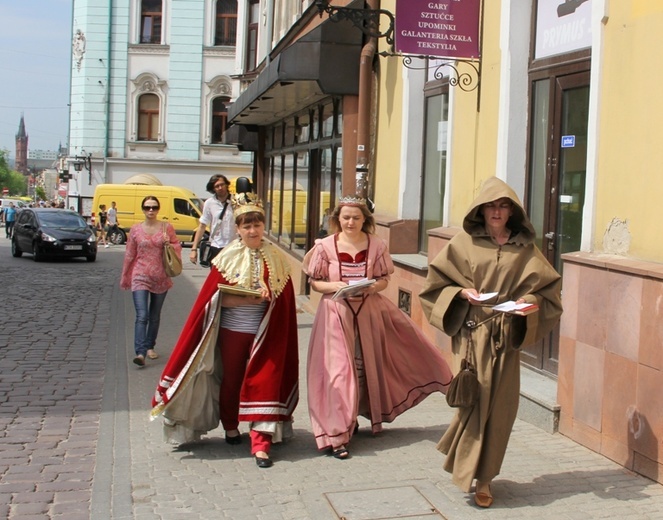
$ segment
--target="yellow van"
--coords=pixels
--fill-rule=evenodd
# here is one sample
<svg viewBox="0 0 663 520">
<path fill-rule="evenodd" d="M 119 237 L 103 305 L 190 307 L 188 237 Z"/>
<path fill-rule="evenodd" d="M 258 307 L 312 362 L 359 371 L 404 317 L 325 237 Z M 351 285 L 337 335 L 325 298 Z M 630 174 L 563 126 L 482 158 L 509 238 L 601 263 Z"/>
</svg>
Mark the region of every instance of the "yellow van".
<svg viewBox="0 0 663 520">
<path fill-rule="evenodd" d="M 184 188 L 171 186 L 119 184 L 99 184 L 95 190 L 92 208 L 92 224 L 96 225 L 100 205 L 104 204 L 107 210 L 111 208 L 111 202 L 116 202 L 117 215 L 120 231 L 119 236 L 112 237 L 113 242 L 117 244 L 125 243 L 130 229 L 134 224 L 145 221 L 141 205 L 143 199 L 150 195 L 154 196 L 160 201 L 159 221 L 168 222 L 174 227 L 178 237 L 183 242 L 191 242 L 199 223 L 199 219 L 202 213 L 203 201 L 192 192 Z"/>
<path fill-rule="evenodd" d="M 304 247 L 306 242 L 308 202 L 308 195 L 306 191 L 298 189 L 295 191 L 294 242 L 298 247 Z M 292 220 L 292 190 L 284 190 L 282 216 L 285 229 L 281 229 L 282 236 L 288 236 Z M 273 195 L 271 221 L 271 228 L 272 232 L 277 233 L 280 228 L 279 224 L 279 220 L 281 204 L 281 191 L 274 190 Z M 330 207 L 330 191 L 321 192 L 321 198 L 319 222 L 322 225 L 325 210 Z"/>
</svg>

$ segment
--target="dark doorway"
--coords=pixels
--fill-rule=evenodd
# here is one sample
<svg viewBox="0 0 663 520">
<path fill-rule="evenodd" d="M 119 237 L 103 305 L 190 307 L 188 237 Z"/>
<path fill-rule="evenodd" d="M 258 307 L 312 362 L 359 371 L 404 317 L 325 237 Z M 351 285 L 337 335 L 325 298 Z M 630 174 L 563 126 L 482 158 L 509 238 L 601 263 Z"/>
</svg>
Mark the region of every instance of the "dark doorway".
<svg viewBox="0 0 663 520">
<path fill-rule="evenodd" d="M 574 70 L 548 71 L 531 76 L 531 121 L 529 141 L 528 172 L 528 211 L 537 233 L 538 246 L 553 266 L 562 274 L 561 254 L 580 250 L 586 187 L 586 173 L 590 75 L 588 70 L 581 70 L 575 65 Z M 559 328 L 555 329 L 549 337 L 523 351 L 522 361 L 536 368 L 556 375 L 558 368 L 559 346 Z"/>
</svg>

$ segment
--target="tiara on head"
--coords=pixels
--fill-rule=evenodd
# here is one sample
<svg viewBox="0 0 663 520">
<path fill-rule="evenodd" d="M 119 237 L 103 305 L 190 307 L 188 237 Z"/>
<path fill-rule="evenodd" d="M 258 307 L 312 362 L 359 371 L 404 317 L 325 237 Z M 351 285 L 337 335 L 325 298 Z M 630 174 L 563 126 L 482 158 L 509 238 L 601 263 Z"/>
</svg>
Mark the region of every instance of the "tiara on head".
<svg viewBox="0 0 663 520">
<path fill-rule="evenodd" d="M 338 206 L 367 206 L 366 199 L 353 195 L 351 196 L 345 196 L 340 198 L 338 202 Z"/>
<path fill-rule="evenodd" d="M 265 214 L 262 201 L 253 193 L 239 193 L 231 195 L 231 201 L 235 218 L 243 214 L 251 212 L 258 212 L 264 215 Z"/>
</svg>

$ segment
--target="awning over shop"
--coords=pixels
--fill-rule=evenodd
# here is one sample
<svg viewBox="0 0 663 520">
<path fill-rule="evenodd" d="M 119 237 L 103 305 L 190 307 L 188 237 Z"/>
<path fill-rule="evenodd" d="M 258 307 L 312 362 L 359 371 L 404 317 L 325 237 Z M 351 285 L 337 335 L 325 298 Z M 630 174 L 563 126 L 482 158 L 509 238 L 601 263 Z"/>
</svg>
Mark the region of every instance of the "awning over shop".
<svg viewBox="0 0 663 520">
<path fill-rule="evenodd" d="M 363 33 L 347 21 L 335 23 L 327 21 L 314 29 L 281 52 L 257 77 L 228 109 L 228 120 L 237 125 L 268 125 L 282 119 L 319 100 L 332 95 L 358 95 L 359 63 Z"/>
<path fill-rule="evenodd" d="M 231 125 L 223 134 L 225 144 L 234 145 L 241 151 L 258 151 L 258 132 L 256 126 L 240 125 Z"/>
</svg>

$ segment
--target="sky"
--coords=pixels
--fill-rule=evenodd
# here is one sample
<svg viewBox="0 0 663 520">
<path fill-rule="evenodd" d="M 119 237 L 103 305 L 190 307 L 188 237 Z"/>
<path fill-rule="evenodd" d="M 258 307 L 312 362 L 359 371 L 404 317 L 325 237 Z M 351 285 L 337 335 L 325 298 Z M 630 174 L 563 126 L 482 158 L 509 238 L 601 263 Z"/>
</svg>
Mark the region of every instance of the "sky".
<svg viewBox="0 0 663 520">
<path fill-rule="evenodd" d="M 15 136 L 18 132 L 21 114 L 24 116 L 29 150 L 57 150 L 58 146 L 67 144 L 72 31 L 72 0 L 0 0 L 0 149 L 8 150 L 11 162 L 15 157 Z"/>
</svg>

